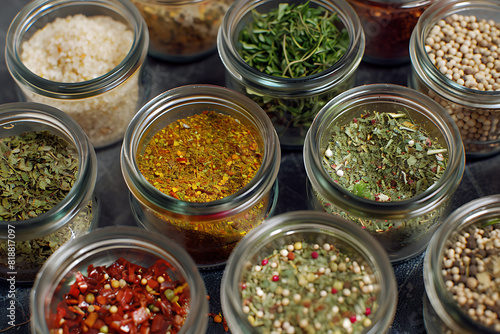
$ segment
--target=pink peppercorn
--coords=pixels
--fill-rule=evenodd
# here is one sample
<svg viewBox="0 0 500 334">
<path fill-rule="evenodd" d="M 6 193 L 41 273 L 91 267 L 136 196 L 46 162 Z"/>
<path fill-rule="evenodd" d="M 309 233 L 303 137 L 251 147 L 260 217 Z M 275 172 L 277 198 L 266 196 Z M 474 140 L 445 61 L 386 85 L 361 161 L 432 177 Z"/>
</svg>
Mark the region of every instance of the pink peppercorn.
<svg viewBox="0 0 500 334">
<path fill-rule="evenodd" d="M 318 253 L 313 251 L 311 254 L 311 257 L 314 259 L 318 258 Z"/>
<path fill-rule="evenodd" d="M 244 283 L 242 283 L 241 287 L 243 290 L 247 288 L 247 285 Z"/>
<path fill-rule="evenodd" d="M 350 319 L 351 323 L 355 323 L 357 319 L 355 315 L 351 316 Z"/>
<path fill-rule="evenodd" d="M 263 266 L 268 264 L 268 259 L 263 259 L 261 262 L 261 263 Z"/>
<path fill-rule="evenodd" d="M 365 313 L 366 317 L 367 316 L 371 314 L 371 309 L 367 307 Z"/>
<path fill-rule="evenodd" d="M 274 275 L 272 278 L 272 281 L 276 282 L 279 281 L 279 276 L 278 275 Z"/>
<path fill-rule="evenodd" d="M 337 289 L 333 288 L 332 288 L 331 292 L 334 294 L 336 294 L 338 292 Z"/>
</svg>

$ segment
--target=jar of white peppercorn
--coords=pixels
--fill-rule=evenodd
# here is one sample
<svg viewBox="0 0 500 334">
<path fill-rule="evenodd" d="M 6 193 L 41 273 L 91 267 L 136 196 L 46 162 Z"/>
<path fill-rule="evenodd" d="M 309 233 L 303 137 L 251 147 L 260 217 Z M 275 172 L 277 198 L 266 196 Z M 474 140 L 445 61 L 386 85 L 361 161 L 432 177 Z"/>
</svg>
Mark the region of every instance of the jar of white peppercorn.
<svg viewBox="0 0 500 334">
<path fill-rule="evenodd" d="M 77 121 L 86 133 L 95 148 L 101 148 L 121 141 L 129 122 L 146 99 L 148 88 L 142 75 L 149 44 L 148 29 L 137 8 L 127 0 L 92 0 L 88 1 L 70 0 L 34 0 L 24 7 L 13 20 L 7 32 L 6 45 L 6 62 L 8 70 L 19 87 L 20 100 L 48 104 L 65 112 Z"/>
<path fill-rule="evenodd" d="M 5 280 L 15 275 L 16 283 L 30 283 L 34 281 L 39 270 L 52 254 L 65 243 L 94 228 L 98 222 L 98 203 L 94 192 L 97 175 L 97 160 L 94 148 L 79 125 L 65 113 L 52 107 L 36 103 L 19 102 L 0 105 L 0 190 L 0 268 L 0 280 Z"/>
<path fill-rule="evenodd" d="M 413 70 L 410 76 L 409 85 L 433 98 L 447 110 L 459 127 L 466 151 L 468 157 L 480 158 L 500 152 L 500 58 L 500 0 L 481 1 L 443 0 L 431 5 L 420 18 L 412 34 L 410 42 L 410 56 Z"/>
<path fill-rule="evenodd" d="M 476 333 L 500 333 L 500 195 L 492 195 L 474 200 L 455 210 L 445 221 L 434 236 L 429 244 L 424 261 L 424 281 L 426 293 L 424 300 L 424 321 L 428 334 L 455 333 L 471 334 Z"/>
</svg>

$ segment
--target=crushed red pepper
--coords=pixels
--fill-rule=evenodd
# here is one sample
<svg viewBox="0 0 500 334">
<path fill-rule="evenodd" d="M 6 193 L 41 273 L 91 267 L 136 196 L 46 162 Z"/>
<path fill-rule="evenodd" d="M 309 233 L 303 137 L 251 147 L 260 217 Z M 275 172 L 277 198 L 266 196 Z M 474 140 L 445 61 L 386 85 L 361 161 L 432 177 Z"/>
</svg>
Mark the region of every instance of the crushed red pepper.
<svg viewBox="0 0 500 334">
<path fill-rule="evenodd" d="M 159 260 L 148 269 L 121 258 L 107 267 L 90 265 L 87 270 L 89 276 L 85 277 L 80 271 L 76 273 L 75 282 L 71 285 L 70 290 L 58 304 L 56 313 L 52 315 L 49 326 L 52 332 L 61 334 L 80 333 L 95 334 L 99 333 L 136 334 L 163 334 L 167 332 L 173 334 L 177 333 L 183 325 L 189 311 L 190 293 L 188 284 L 172 278 L 169 274 L 173 270 L 168 262 L 164 260 Z"/>
<path fill-rule="evenodd" d="M 155 134 L 146 146 L 144 154 L 140 155 L 137 160 L 140 171 L 149 183 L 162 192 L 177 199 L 189 202 L 209 202 L 229 196 L 244 187 L 255 175 L 261 165 L 263 156 L 256 139 L 256 134 L 233 117 L 211 111 L 204 112 L 172 123 Z"/>
</svg>

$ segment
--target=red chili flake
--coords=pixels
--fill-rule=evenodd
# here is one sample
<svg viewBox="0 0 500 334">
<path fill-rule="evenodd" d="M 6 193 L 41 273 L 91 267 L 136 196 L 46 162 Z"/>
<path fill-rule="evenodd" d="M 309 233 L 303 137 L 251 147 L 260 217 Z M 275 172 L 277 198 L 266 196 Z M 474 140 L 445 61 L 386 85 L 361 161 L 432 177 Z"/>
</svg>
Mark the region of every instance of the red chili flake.
<svg viewBox="0 0 500 334">
<path fill-rule="evenodd" d="M 276 282 L 279 281 L 279 276 L 278 275 L 274 275 L 272 278 L 272 281 Z"/>
<path fill-rule="evenodd" d="M 351 323 L 355 323 L 357 319 L 355 315 L 351 316 L 350 319 Z"/>
<path fill-rule="evenodd" d="M 374 120 L 373 118 L 371 121 L 372 124 L 375 124 L 376 122 L 375 118 Z"/>
<path fill-rule="evenodd" d="M 368 307 L 367 306 L 365 313 L 366 317 L 367 316 L 371 314 L 371 309 Z"/>
<path fill-rule="evenodd" d="M 331 292 L 334 294 L 335 294 L 339 291 L 333 287 L 332 288 Z"/>
<path fill-rule="evenodd" d="M 50 315 L 49 330 L 66 334 L 73 333 L 98 333 L 103 326 L 108 325 L 111 333 L 121 333 L 125 331 L 131 333 L 164 333 L 168 330 L 173 334 L 177 333 L 183 325 L 189 311 L 189 286 L 185 283 L 173 279 L 167 274 L 171 269 L 171 264 L 163 260 L 159 260 L 149 268 L 143 267 L 120 258 L 107 267 L 103 266 L 95 267 L 91 264 L 87 267 L 88 277 L 83 276 L 79 271 L 76 275 L 76 281 L 70 288 L 71 294 L 67 293 L 57 306 L 57 311 Z M 114 308 L 114 312 L 101 312 L 103 304 Z M 125 281 L 125 284 L 116 285 L 117 281 Z"/>
<path fill-rule="evenodd" d="M 314 259 L 318 258 L 318 253 L 314 251 L 311 253 L 311 257 Z"/>
<path fill-rule="evenodd" d="M 353 120 L 354 123 L 357 123 L 358 121 L 355 117 Z"/>
<path fill-rule="evenodd" d="M 261 262 L 262 265 L 264 266 L 268 264 L 268 259 L 263 259 Z"/>
<path fill-rule="evenodd" d="M 295 256 L 296 255 L 292 252 L 289 252 L 287 256 L 289 260 L 294 260 Z"/>
</svg>

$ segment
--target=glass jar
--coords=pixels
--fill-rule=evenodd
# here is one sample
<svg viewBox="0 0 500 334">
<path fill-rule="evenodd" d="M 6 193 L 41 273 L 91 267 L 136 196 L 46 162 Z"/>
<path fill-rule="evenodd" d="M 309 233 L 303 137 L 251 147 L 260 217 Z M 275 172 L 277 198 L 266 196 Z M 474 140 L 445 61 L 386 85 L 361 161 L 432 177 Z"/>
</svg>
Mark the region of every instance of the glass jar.
<svg viewBox="0 0 500 334">
<path fill-rule="evenodd" d="M 304 146 L 304 160 L 308 181 L 307 188 L 310 208 L 341 215 L 360 224 L 380 241 L 392 262 L 399 262 L 419 254 L 424 250 L 433 234 L 449 212 L 453 195 L 459 184 L 463 175 L 465 165 L 464 150 L 457 127 L 443 108 L 430 98 L 407 87 L 389 84 L 372 84 L 354 88 L 339 95 L 330 101 L 320 112 L 309 130 Z M 363 179 L 370 183 L 380 179 L 377 183 L 381 192 L 379 197 L 371 198 L 355 194 L 354 189 L 351 191 L 336 182 L 324 165 L 325 155 L 330 141 L 343 132 L 339 128 L 364 117 L 368 113 L 372 114 L 377 112 L 393 113 L 397 115 L 405 114 L 426 132 L 429 140 L 447 150 L 448 159 L 446 167 L 438 179 L 425 190 L 411 197 L 398 200 L 383 199 L 383 193 L 390 192 L 389 187 L 393 187 L 391 177 L 391 184 L 383 186 L 382 180 L 389 176 L 384 172 L 391 162 L 380 162 L 375 153 L 370 152 L 362 155 L 362 162 L 373 163 L 370 158 L 379 163 L 380 177 L 369 178 L 368 169 Z M 404 160 L 405 153 L 401 153 L 400 171 L 395 174 L 400 183 L 406 185 L 418 180 L 407 166 L 411 160 Z M 327 166 L 336 169 L 336 176 L 356 178 L 355 172 L 351 172 L 348 163 L 357 164 L 355 160 L 349 161 L 346 153 L 345 161 L 338 162 L 336 166 Z M 415 158 L 422 148 L 415 139 L 414 143 L 407 142 L 408 155 Z M 392 144 L 388 139 L 384 149 L 391 148 L 400 149 L 396 139 Z M 368 140 L 374 140 L 379 125 L 374 121 L 372 137 Z M 353 150 L 349 144 L 340 146 L 348 150 Z M 384 155 L 393 156 L 392 152 L 384 151 Z M 436 162 L 444 156 L 435 155 Z M 430 165 L 420 167 L 430 169 Z M 345 164 L 344 168 L 338 168 Z"/>
<path fill-rule="evenodd" d="M 397 302 L 397 290 L 394 272 L 386 253 L 372 236 L 355 224 L 337 216 L 322 212 L 298 211 L 278 215 L 273 217 L 247 234 L 236 247 L 229 259 L 224 272 L 221 285 L 221 303 L 223 314 L 232 333 L 243 333 L 272 332 L 274 326 L 282 327 L 283 332 L 294 333 L 286 330 L 286 317 L 290 317 L 289 327 L 301 325 L 303 332 L 336 332 L 371 333 L 384 333 L 388 331 L 395 315 Z M 312 305 L 300 308 L 300 324 L 293 317 L 292 313 L 297 311 L 296 302 L 307 305 L 309 300 Z M 249 278 L 259 276 L 269 284 L 262 284 Z M 253 315 L 251 307 L 264 313 L 262 317 Z M 322 305 L 309 314 L 303 311 L 313 307 Z M 293 267 L 289 281 L 286 271 L 289 266 Z M 342 314 L 337 314 L 339 305 L 342 309 Z M 252 300 L 250 310 L 247 298 Z"/>
<path fill-rule="evenodd" d="M 4 210 L 8 209 L 9 198 L 2 196 L 2 206 L 0 216 L 0 254 L 3 260 L 0 266 L 0 279 L 15 277 L 15 283 L 32 283 L 39 270 L 48 258 L 63 244 L 96 226 L 98 219 L 98 207 L 94 191 L 97 174 L 97 161 L 94 149 L 79 125 L 65 113 L 52 107 L 35 103 L 19 102 L 0 105 L 0 143 L 2 147 L 2 157 L 6 147 L 4 143 L 5 138 L 16 136 L 29 132 L 46 132 L 53 136 L 60 137 L 72 147 L 78 157 L 77 175 L 67 195 L 58 203 L 49 210 L 30 219 L 9 221 L 5 219 Z M 32 194 L 24 193 L 15 182 L 13 177 L 7 173 L 1 173 L 2 192 L 6 190 L 7 182 L 11 188 L 10 193 L 16 192 L 23 196 L 35 198 Z M 25 168 L 26 174 L 35 172 L 36 168 Z M 27 180 L 34 178 L 26 175 Z"/>
<path fill-rule="evenodd" d="M 208 304 L 204 283 L 193 261 L 185 251 L 177 244 L 158 234 L 152 233 L 137 227 L 114 226 L 95 230 L 71 241 L 59 249 L 42 268 L 33 286 L 30 296 L 30 310 L 32 317 L 32 333 L 45 334 L 54 333 L 49 320 L 57 316 L 58 306 L 64 300 L 63 296 L 71 292 L 71 287 L 75 282 L 75 277 L 80 273 L 87 278 L 89 274 L 88 269 L 90 265 L 97 267 L 109 267 L 120 259 L 145 268 L 153 267 L 158 260 L 165 261 L 169 264 L 165 272 L 177 286 L 181 285 L 189 287 L 187 315 L 179 333 L 205 333 L 208 323 Z M 121 279 L 126 286 L 131 287 L 141 282 L 135 283 L 134 278 L 125 277 L 125 280 Z M 91 302 L 79 306 L 88 314 L 88 304 L 95 305 Z M 115 293 L 124 286 L 115 287 L 111 281 L 111 288 Z M 94 297 L 97 301 L 96 305 L 100 304 L 98 298 L 106 295 L 103 293 Z M 129 269 L 125 269 L 124 274 L 129 273 Z M 151 306 L 151 312 L 155 312 L 155 308 Z M 120 306 L 117 314 L 123 311 Z"/>
<path fill-rule="evenodd" d="M 252 11 L 256 10 L 263 13 L 277 7 L 280 1 L 274 0 L 251 1 L 245 0 L 235 1 L 228 11 L 223 20 L 217 42 L 219 55 L 225 67 L 227 87 L 249 96 L 265 110 L 272 121 L 283 147 L 295 149 L 301 149 L 308 129 L 315 116 L 324 104 L 334 96 L 354 86 L 356 71 L 363 56 L 365 45 L 363 30 L 358 17 L 350 5 L 345 1 L 315 0 L 309 2 L 311 7 L 321 7 L 330 12 L 337 13 L 349 36 L 349 44 L 343 56 L 327 70 L 309 76 L 292 78 L 273 76 L 266 74 L 247 64 L 240 55 L 241 45 L 238 39 L 241 31 L 246 23 L 252 19 Z M 288 4 L 300 4 L 304 2 L 295 0 Z"/>
<path fill-rule="evenodd" d="M 500 92 L 494 87 L 490 90 L 480 90 L 466 86 L 469 76 L 476 76 L 474 66 L 487 68 L 488 57 L 479 53 L 478 48 L 481 42 L 471 37 L 478 35 L 472 26 L 466 25 L 461 38 L 454 42 L 444 39 L 426 46 L 426 42 L 434 26 L 439 23 L 444 25 L 445 19 L 452 20 L 461 16 L 475 16 L 478 23 L 481 19 L 494 20 L 499 24 L 500 10 L 498 1 L 467 1 L 447 0 L 439 1 L 428 8 L 419 20 L 413 32 L 410 42 L 410 54 L 412 66 L 412 71 L 409 80 L 409 86 L 418 90 L 431 97 L 444 107 L 458 125 L 464 144 L 467 156 L 474 158 L 480 158 L 492 155 L 500 152 L 500 128 L 498 124 L 500 117 Z M 498 77 L 500 71 L 493 59 L 489 82 L 493 80 L 500 88 L 500 81 Z M 489 53 L 498 61 L 497 47 L 492 44 L 492 50 L 484 50 L 485 54 Z M 440 54 L 431 59 L 427 52 L 432 50 L 436 50 L 444 54 L 440 59 Z M 445 67 L 449 66 L 451 71 L 458 71 L 458 75 L 447 73 Z M 487 78 L 487 74 L 483 78 L 477 77 L 477 85 Z M 462 70 L 453 70 L 456 64 L 462 64 Z M 445 54 L 443 50 L 452 50 L 453 56 Z M 470 48 L 464 44 L 475 44 Z M 497 36 L 492 33 L 491 38 Z M 446 63 L 444 58 L 449 59 Z M 439 50 L 437 44 L 441 45 Z"/>
<path fill-rule="evenodd" d="M 243 95 L 225 88 L 211 85 L 189 85 L 172 89 L 159 95 L 144 106 L 133 119 L 126 133 L 121 155 L 122 174 L 131 193 L 131 206 L 136 221 L 147 229 L 161 233 L 180 243 L 188 252 L 200 268 L 208 268 L 223 265 L 240 238 L 274 212 L 278 195 L 277 178 L 280 162 L 280 147 L 276 133 L 264 111 L 255 103 Z M 146 146 L 157 132 L 169 125 L 190 116 L 196 115 L 209 111 L 233 117 L 255 134 L 258 147 L 263 153 L 262 161 L 260 167 L 249 183 L 233 194 L 223 198 L 206 202 L 197 202 L 185 201 L 162 192 L 146 180 L 138 166 L 137 160 L 139 156 L 144 154 Z M 196 179 L 201 182 L 207 170 Z M 220 158 L 214 155 L 213 159 Z"/>
<path fill-rule="evenodd" d="M 149 54 L 154 57 L 167 61 L 182 63 L 189 62 L 204 58 L 216 50 L 216 43 L 218 31 L 224 15 L 231 4 L 232 0 L 131 0 L 138 8 L 145 20 L 149 30 L 150 41 Z"/>
<path fill-rule="evenodd" d="M 6 48 L 6 62 L 8 70 L 19 87 L 20 100 L 48 104 L 65 112 L 77 121 L 90 139 L 95 148 L 101 148 L 121 141 L 127 126 L 133 116 L 144 102 L 149 88 L 143 82 L 141 75 L 147 52 L 149 40 L 147 27 L 137 8 L 127 1 L 119 0 L 93 0 L 89 1 L 67 0 L 35 0 L 26 5 L 17 15 L 12 22 L 7 33 Z"/>
<path fill-rule="evenodd" d="M 435 0 L 348 0 L 358 15 L 361 22 L 366 40 L 366 44 L 363 61 L 374 64 L 394 66 L 409 63 L 409 42 L 411 34 L 419 18 L 427 7 L 429 7 Z"/>
<path fill-rule="evenodd" d="M 424 260 L 424 281 L 426 294 L 424 298 L 424 321 L 428 334 L 439 333 L 500 333 L 500 323 L 498 315 L 500 276 L 499 266 L 500 242 L 500 195 L 492 195 L 471 201 L 457 209 L 447 218 L 431 239 Z"/>
</svg>

